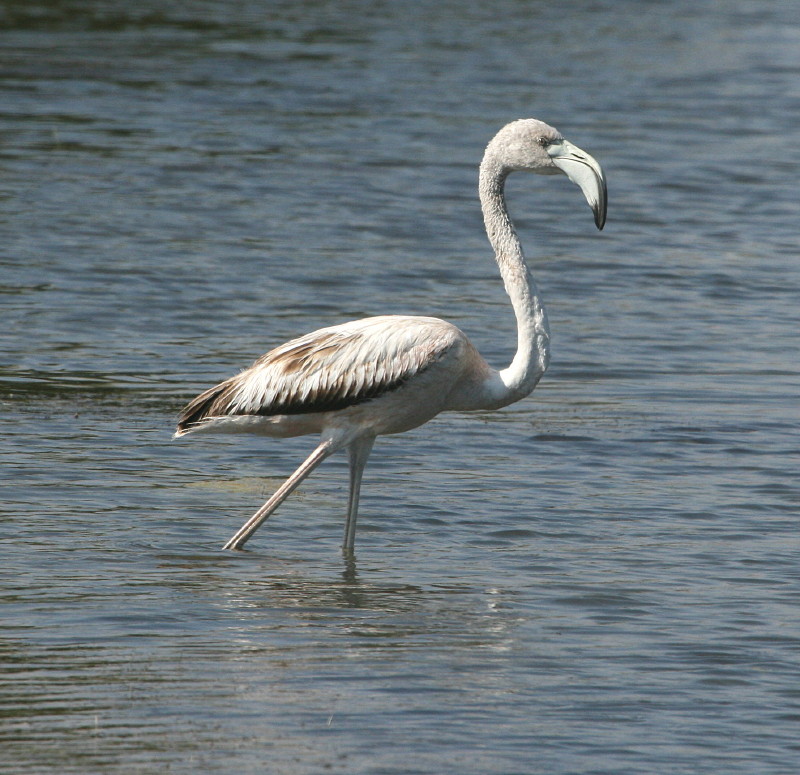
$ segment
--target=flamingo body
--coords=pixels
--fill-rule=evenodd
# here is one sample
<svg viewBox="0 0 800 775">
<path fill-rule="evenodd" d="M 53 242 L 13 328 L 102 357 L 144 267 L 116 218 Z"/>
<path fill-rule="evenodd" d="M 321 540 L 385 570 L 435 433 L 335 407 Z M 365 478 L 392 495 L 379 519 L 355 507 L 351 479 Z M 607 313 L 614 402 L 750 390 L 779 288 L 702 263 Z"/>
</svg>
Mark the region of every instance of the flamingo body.
<svg viewBox="0 0 800 775">
<path fill-rule="evenodd" d="M 451 324 L 436 318 L 397 315 L 372 317 L 324 328 L 294 339 L 262 356 L 248 369 L 201 394 L 186 407 L 180 419 L 176 436 L 198 431 L 251 432 L 284 438 L 339 429 L 344 435 L 360 434 L 368 429 L 376 436 L 407 431 L 424 423 L 445 409 L 473 409 L 484 381 L 492 372 L 463 332 Z"/>
<path fill-rule="evenodd" d="M 319 434 L 321 440 L 313 452 L 223 548 L 240 548 L 291 492 L 329 455 L 342 447 L 348 450 L 350 465 L 350 493 L 343 549 L 352 553 L 362 474 L 376 436 L 402 432 L 418 427 L 445 410 L 497 409 L 529 395 L 541 378 L 549 363 L 549 328 L 544 308 L 505 206 L 504 185 L 508 173 L 522 169 L 543 174 L 564 173 L 581 188 L 595 214 L 596 225 L 601 229 L 605 221 L 606 189 L 602 170 L 593 158 L 566 141 L 554 128 L 534 119 L 524 119 L 505 126 L 488 145 L 480 168 L 479 191 L 487 233 L 517 320 L 518 349 L 510 366 L 498 371 L 490 367 L 459 328 L 438 318 L 391 315 L 372 317 L 323 328 L 290 341 L 261 356 L 251 367 L 199 395 L 186 406 L 179 419 L 176 436 L 199 432 L 250 432 L 279 437 Z"/>
</svg>

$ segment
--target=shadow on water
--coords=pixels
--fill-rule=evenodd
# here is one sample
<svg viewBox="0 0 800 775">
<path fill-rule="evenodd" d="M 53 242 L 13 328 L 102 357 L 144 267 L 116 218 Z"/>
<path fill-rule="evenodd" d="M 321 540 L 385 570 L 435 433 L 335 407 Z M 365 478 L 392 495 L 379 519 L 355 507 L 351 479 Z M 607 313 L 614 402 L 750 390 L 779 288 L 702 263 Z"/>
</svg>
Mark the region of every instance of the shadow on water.
<svg viewBox="0 0 800 775">
<path fill-rule="evenodd" d="M 238 599 L 243 609 L 264 608 L 323 610 L 371 609 L 398 613 L 418 609 L 425 600 L 446 600 L 458 595 L 471 595 L 475 591 L 468 583 L 424 586 L 397 581 L 381 581 L 379 577 L 393 574 L 384 567 L 378 567 L 373 559 L 363 572 L 359 570 L 357 556 L 341 554 L 334 564 L 319 566 L 320 559 L 310 559 L 308 555 L 283 555 L 266 558 L 262 551 L 252 552 L 244 549 L 233 552 L 213 552 L 209 554 L 173 554 L 161 552 L 154 558 L 161 568 L 172 570 L 172 584 L 183 591 L 206 593 L 220 592 L 229 600 Z M 261 566 L 258 574 L 252 574 L 253 566 Z"/>
<path fill-rule="evenodd" d="M 162 594 L 183 598 L 187 613 L 205 610 L 201 629 L 206 633 L 209 627 L 235 631 L 239 639 L 271 649 L 270 642 L 275 637 L 294 641 L 300 650 L 323 646 L 324 639 L 332 635 L 348 635 L 350 648 L 389 647 L 393 649 L 504 648 L 519 614 L 512 611 L 516 593 L 498 588 L 481 588 L 464 581 L 444 581 L 424 585 L 395 580 L 403 574 L 389 571 L 376 560 L 366 561 L 362 572 L 355 558 L 343 558 L 323 566 L 306 556 L 281 554 L 264 561 L 264 556 L 243 551 L 232 554 L 194 555 L 159 553 L 157 563 L 168 572 L 161 580 Z"/>
</svg>

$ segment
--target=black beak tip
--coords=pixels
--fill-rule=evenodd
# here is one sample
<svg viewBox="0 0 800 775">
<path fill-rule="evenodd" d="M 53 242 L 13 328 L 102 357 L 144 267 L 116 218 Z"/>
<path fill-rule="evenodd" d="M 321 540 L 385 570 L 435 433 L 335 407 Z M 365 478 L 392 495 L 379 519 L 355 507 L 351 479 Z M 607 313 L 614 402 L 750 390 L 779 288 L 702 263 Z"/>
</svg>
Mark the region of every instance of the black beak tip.
<svg viewBox="0 0 800 775">
<path fill-rule="evenodd" d="M 598 230 L 602 231 L 604 227 L 606 220 L 606 211 L 605 207 L 598 207 L 594 209 L 594 213 L 595 223 Z"/>
<path fill-rule="evenodd" d="M 607 189 L 605 181 L 602 177 L 600 180 L 602 192 L 601 198 L 592 209 L 593 209 L 595 219 L 595 223 L 598 229 L 602 231 L 606 222 L 607 206 Z"/>
</svg>

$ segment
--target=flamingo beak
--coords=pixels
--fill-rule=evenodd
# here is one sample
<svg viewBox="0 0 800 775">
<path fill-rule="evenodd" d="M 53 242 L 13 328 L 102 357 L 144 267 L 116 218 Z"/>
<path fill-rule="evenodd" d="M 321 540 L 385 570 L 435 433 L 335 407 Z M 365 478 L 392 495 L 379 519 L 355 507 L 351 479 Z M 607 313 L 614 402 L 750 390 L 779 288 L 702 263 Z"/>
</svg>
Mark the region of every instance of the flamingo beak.
<svg viewBox="0 0 800 775">
<path fill-rule="evenodd" d="M 565 140 L 550 144 L 546 150 L 555 165 L 574 183 L 580 187 L 593 212 L 597 229 L 602 230 L 606 220 L 607 202 L 607 189 L 605 176 L 598 162 L 589 154 Z"/>
</svg>

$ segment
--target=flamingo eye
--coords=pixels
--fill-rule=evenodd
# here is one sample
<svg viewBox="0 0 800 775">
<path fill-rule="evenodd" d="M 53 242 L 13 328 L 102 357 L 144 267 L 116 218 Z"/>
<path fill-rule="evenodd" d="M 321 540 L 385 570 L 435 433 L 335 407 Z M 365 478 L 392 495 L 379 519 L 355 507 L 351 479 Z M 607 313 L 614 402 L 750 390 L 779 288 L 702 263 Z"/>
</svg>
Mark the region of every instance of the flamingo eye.
<svg viewBox="0 0 800 775">
<path fill-rule="evenodd" d="M 536 139 L 537 144 L 541 146 L 542 148 L 546 148 L 550 143 L 550 140 L 544 136 L 538 136 Z"/>
</svg>

